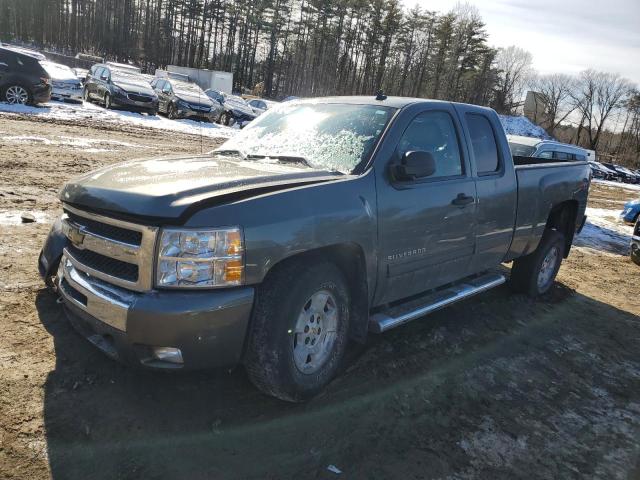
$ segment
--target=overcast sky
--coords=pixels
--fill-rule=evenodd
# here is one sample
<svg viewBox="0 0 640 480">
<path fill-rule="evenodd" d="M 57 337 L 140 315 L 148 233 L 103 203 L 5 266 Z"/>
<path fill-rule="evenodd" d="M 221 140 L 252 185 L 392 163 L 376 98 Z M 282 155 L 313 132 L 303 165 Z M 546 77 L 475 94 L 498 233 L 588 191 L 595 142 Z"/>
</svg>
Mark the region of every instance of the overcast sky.
<svg viewBox="0 0 640 480">
<path fill-rule="evenodd" d="M 553 73 L 557 72 L 574 73 L 589 68 L 620 74 L 640 85 L 640 0 L 481 0 L 470 3 L 478 9 L 486 25 L 490 44 L 497 47 L 516 45 L 533 53 L 534 67 L 542 73 Z M 456 7 L 458 0 L 403 0 L 407 8 L 418 4 L 424 9 L 446 12 Z"/>
</svg>

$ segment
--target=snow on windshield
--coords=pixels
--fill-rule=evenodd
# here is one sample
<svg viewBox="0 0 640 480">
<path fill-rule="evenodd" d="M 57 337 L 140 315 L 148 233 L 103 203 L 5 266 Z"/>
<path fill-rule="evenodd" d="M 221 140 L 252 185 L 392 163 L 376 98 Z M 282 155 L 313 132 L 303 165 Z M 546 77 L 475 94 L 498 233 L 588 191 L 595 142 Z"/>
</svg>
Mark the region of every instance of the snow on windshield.
<svg viewBox="0 0 640 480">
<path fill-rule="evenodd" d="M 294 104 L 279 105 L 269 110 L 234 137 L 221 146 L 220 150 L 238 150 L 247 155 L 270 156 L 303 157 L 314 167 L 346 173 L 351 173 L 358 164 L 369 156 L 391 116 L 393 108 L 367 105 L 330 104 Z"/>
</svg>

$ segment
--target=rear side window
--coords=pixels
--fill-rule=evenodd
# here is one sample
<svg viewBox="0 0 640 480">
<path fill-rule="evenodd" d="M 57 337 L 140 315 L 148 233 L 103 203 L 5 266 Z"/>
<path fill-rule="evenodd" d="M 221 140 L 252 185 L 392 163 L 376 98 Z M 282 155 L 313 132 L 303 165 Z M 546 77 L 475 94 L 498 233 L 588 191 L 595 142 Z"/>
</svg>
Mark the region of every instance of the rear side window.
<svg viewBox="0 0 640 480">
<path fill-rule="evenodd" d="M 574 159 L 572 154 L 567 153 L 563 152 L 555 151 L 553 153 L 553 159 L 563 161 L 569 161 Z"/>
<path fill-rule="evenodd" d="M 398 145 L 397 152 L 399 157 L 410 151 L 424 151 L 429 152 L 433 155 L 436 165 L 436 171 L 430 178 L 459 176 L 463 174 L 462 159 L 460 154 L 457 134 L 451 117 L 447 112 L 433 111 L 417 115 L 405 131 Z"/>
<path fill-rule="evenodd" d="M 493 173 L 498 171 L 500 167 L 498 152 L 495 137 L 490 122 L 484 115 L 474 114 L 466 114 L 467 123 L 469 130 L 478 173 L 480 175 Z"/>
</svg>

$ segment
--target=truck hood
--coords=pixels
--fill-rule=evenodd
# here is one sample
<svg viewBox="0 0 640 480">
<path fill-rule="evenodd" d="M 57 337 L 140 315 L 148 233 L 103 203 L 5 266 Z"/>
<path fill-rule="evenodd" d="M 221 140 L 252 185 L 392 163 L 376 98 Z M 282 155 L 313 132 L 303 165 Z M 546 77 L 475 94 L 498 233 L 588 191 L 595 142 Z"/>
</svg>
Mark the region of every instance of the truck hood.
<svg viewBox="0 0 640 480">
<path fill-rule="evenodd" d="M 260 192 L 289 188 L 295 186 L 344 178 L 342 175 L 295 164 L 276 163 L 271 160 L 245 160 L 222 156 L 204 155 L 204 156 L 134 160 L 109 166 L 74 179 L 65 185 L 60 194 L 60 199 L 66 203 L 96 211 L 111 212 L 129 217 L 143 217 L 152 223 L 154 219 L 177 220 L 188 214 L 189 208 L 204 202 L 223 202 L 225 197 L 231 196 L 235 199 L 254 195 Z"/>
</svg>

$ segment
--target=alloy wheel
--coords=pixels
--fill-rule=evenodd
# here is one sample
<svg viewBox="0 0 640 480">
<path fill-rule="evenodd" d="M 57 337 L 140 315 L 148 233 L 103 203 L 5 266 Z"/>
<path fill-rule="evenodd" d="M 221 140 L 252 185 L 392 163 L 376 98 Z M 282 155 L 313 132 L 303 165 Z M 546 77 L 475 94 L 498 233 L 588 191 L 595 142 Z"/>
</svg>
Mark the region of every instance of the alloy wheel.
<svg viewBox="0 0 640 480">
<path fill-rule="evenodd" d="M 320 370 L 330 357 L 332 353 L 337 334 L 338 318 L 338 309 L 336 300 L 330 292 L 325 290 L 319 290 L 310 297 L 300 311 L 293 336 L 293 352 L 294 362 L 299 371 L 305 374 L 312 374 Z"/>
<path fill-rule="evenodd" d="M 27 91 L 24 87 L 18 85 L 14 85 L 7 88 L 5 93 L 5 97 L 6 101 L 10 104 L 27 104 L 29 99 L 29 95 Z"/>
</svg>

